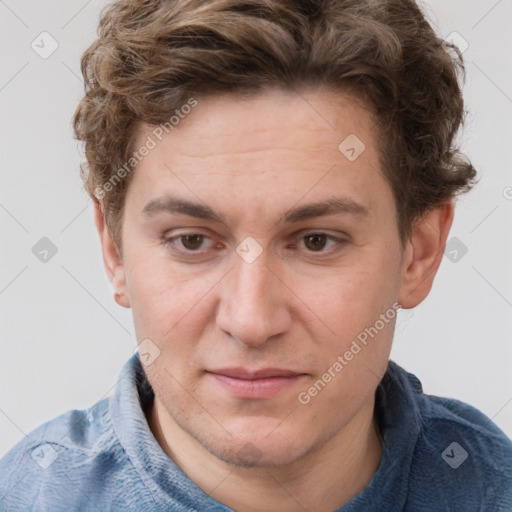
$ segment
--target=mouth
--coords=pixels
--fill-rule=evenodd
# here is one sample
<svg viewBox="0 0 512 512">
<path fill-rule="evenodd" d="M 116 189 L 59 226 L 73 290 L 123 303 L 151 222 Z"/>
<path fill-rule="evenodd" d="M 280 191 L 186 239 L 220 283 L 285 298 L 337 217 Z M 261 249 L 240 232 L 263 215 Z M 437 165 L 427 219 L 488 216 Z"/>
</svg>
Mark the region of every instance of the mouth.
<svg viewBox="0 0 512 512">
<path fill-rule="evenodd" d="M 226 368 L 206 372 L 223 390 L 238 398 L 247 399 L 266 399 L 278 395 L 293 386 L 306 377 L 306 373 L 299 373 L 291 370 L 274 368 L 268 368 L 257 370 L 252 370 L 241 368 Z"/>
</svg>

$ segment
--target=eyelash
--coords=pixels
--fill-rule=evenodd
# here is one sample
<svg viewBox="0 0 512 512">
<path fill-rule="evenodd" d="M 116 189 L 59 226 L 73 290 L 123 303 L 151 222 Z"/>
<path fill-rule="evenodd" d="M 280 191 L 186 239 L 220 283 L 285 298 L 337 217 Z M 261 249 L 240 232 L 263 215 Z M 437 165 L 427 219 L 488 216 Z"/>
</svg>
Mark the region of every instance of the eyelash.
<svg viewBox="0 0 512 512">
<path fill-rule="evenodd" d="M 203 256 L 208 249 L 202 251 L 200 250 L 191 250 L 173 247 L 169 248 L 170 244 L 174 245 L 176 240 L 180 240 L 187 236 L 199 235 L 204 237 L 204 239 L 210 240 L 215 243 L 208 235 L 198 232 L 188 232 L 170 237 L 162 237 L 162 244 L 172 252 L 174 252 L 180 255 L 189 256 Z M 316 235 L 320 235 L 325 236 L 327 241 L 335 242 L 339 246 L 332 249 L 314 251 L 306 250 L 311 255 L 318 255 L 329 256 L 340 250 L 342 246 L 348 242 L 348 240 L 344 238 L 339 238 L 321 231 L 314 231 L 303 234 L 295 239 L 301 241 L 309 236 Z M 295 247 L 296 243 L 293 244 Z"/>
</svg>

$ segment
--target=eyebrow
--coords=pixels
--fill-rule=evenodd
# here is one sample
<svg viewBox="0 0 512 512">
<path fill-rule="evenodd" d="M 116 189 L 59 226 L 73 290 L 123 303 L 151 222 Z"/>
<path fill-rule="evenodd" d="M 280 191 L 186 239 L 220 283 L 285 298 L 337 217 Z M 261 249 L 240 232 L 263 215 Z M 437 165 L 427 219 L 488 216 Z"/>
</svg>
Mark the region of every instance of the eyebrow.
<svg viewBox="0 0 512 512">
<path fill-rule="evenodd" d="M 334 197 L 320 202 L 310 203 L 301 206 L 295 207 L 286 212 L 283 217 L 283 222 L 288 223 L 296 223 L 305 220 L 317 217 L 334 214 L 349 214 L 357 216 L 367 216 L 369 212 L 368 208 L 348 198 L 338 197 Z M 152 200 L 146 204 L 142 211 L 147 216 L 151 216 L 163 212 L 183 214 L 192 217 L 224 223 L 222 217 L 209 207 L 202 204 L 167 196 Z"/>
</svg>

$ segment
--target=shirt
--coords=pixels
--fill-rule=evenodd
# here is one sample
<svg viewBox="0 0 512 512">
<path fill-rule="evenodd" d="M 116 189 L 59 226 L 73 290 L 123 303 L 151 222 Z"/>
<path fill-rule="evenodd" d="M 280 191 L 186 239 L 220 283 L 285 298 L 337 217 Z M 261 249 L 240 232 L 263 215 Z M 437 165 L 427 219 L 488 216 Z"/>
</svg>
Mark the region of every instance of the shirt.
<svg viewBox="0 0 512 512">
<path fill-rule="evenodd" d="M 40 426 L 9 451 L 0 462 L 0 511 L 121 511 L 226 512 L 232 510 L 212 498 L 195 485 L 163 451 L 148 426 L 145 411 L 155 395 L 135 354 L 123 367 L 114 394 L 88 409 L 70 411 Z M 425 395 L 418 379 L 390 360 L 385 374 L 376 390 L 375 412 L 383 442 L 381 461 L 369 484 L 337 512 L 478 512 L 512 512 L 512 442 L 490 419 L 473 407 L 457 400 Z"/>
</svg>

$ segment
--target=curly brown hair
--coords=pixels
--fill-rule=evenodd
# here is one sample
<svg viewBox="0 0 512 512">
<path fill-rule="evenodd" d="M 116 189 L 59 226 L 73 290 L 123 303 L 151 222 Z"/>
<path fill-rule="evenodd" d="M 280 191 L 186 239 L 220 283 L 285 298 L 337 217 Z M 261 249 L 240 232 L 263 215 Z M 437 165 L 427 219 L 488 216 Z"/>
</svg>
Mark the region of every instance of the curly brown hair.
<svg viewBox="0 0 512 512">
<path fill-rule="evenodd" d="M 82 56 L 81 67 L 85 82 L 85 93 L 73 117 L 76 138 L 84 142 L 86 159 L 80 168 L 86 189 L 96 202 L 100 189 L 107 226 L 120 249 L 124 199 L 133 173 L 122 172 L 123 179 L 105 187 L 133 155 L 136 125 L 140 120 L 155 126 L 167 122 L 174 113 L 195 98 L 228 92 L 257 94 L 276 86 L 293 92 L 304 86 L 325 86 L 358 94 L 372 107 L 378 121 L 382 170 L 393 191 L 397 210 L 398 228 L 402 244 L 411 237 L 414 221 L 430 209 L 471 188 L 476 181 L 476 171 L 455 146 L 455 136 L 463 118 L 464 108 L 458 78 L 465 73 L 461 53 L 437 36 L 414 0 L 117 0 L 104 9 L 99 23 L 98 37 Z"/>
</svg>

